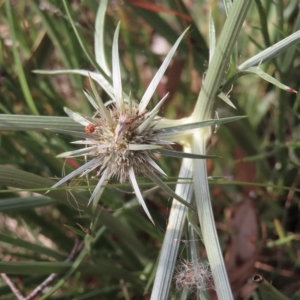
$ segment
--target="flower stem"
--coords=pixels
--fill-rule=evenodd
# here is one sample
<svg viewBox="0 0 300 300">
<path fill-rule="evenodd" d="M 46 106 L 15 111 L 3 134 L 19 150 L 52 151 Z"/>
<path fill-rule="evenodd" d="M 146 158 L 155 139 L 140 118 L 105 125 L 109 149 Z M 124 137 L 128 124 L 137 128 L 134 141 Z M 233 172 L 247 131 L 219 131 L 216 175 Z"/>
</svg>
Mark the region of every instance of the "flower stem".
<svg viewBox="0 0 300 300">
<path fill-rule="evenodd" d="M 160 255 L 155 279 L 153 289 L 152 288 L 151 300 L 164 300 L 168 299 L 169 291 L 173 276 L 174 267 L 176 262 L 178 250 L 180 245 L 181 237 L 184 224 L 186 219 L 187 207 L 179 202 L 175 199 L 173 199 L 172 206 L 170 213 L 167 229 L 165 235 L 163 244 Z M 193 192 L 193 187 L 189 184 L 186 185 L 178 184 L 175 191 L 178 195 L 185 199 L 187 202 L 191 203 Z M 183 159 L 183 161 L 179 175 L 180 178 L 191 178 L 193 174 L 192 159 Z"/>
<path fill-rule="evenodd" d="M 197 172 L 194 172 L 194 179 L 195 195 L 198 213 L 198 216 L 208 259 L 213 276 L 218 299 L 233 299 L 226 271 L 215 225 L 214 217 L 212 208 L 208 183 L 207 178 L 206 162 L 203 160 L 195 160 L 194 167 Z M 205 152 L 205 143 L 203 139 L 197 140 L 195 137 L 192 149 L 193 152 L 198 153 Z"/>
</svg>

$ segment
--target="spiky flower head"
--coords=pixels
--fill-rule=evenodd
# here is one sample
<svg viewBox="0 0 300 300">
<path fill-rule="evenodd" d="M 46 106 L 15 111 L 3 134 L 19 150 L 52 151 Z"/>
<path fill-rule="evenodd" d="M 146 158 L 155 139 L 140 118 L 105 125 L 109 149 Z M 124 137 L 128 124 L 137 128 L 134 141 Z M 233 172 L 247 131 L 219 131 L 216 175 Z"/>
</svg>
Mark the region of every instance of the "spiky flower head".
<svg viewBox="0 0 300 300">
<path fill-rule="evenodd" d="M 114 35 L 112 51 L 112 85 L 99 73 L 82 70 L 69 70 L 49 72 L 47 74 L 74 73 L 90 77 L 92 93 L 85 92 L 86 97 L 94 108 L 95 112 L 91 118 L 65 108 L 65 112 L 75 121 L 84 126 L 84 132 L 76 132 L 64 130 L 56 130 L 56 131 L 73 135 L 83 139 L 72 143 L 85 145 L 82 149 L 63 153 L 58 156 L 66 158 L 83 156 L 88 159 L 86 163 L 57 182 L 52 188 L 56 187 L 76 176 L 83 176 L 96 169 L 100 178 L 89 200 L 89 205 L 93 200 L 93 208 L 98 203 L 107 182 L 112 177 L 117 178 L 122 184 L 129 179 L 139 201 L 149 218 L 153 222 L 143 198 L 136 179 L 136 175 L 142 175 L 148 177 L 166 191 L 171 196 L 191 207 L 186 201 L 174 193 L 157 175 L 167 176 L 153 159 L 153 153 L 158 152 L 166 155 L 193 158 L 207 158 L 202 156 L 188 153 L 179 153 L 171 149 L 171 145 L 180 140 L 194 129 L 199 127 L 200 123 L 186 124 L 182 121 L 176 122 L 165 121 L 157 116 L 159 110 L 167 96 L 166 94 L 150 112 L 146 108 L 155 91 L 155 90 L 170 62 L 180 42 L 187 30 L 183 32 L 169 52 L 164 61 L 149 85 L 142 98 L 138 104 L 123 92 L 119 61 L 118 45 L 119 23 Z M 104 104 L 100 97 L 94 84 L 93 80 L 100 84 L 112 99 Z"/>
<path fill-rule="evenodd" d="M 152 158 L 153 154 L 152 150 L 163 148 L 174 143 L 167 140 L 161 140 L 157 132 L 161 132 L 154 128 L 158 121 L 155 119 L 160 106 L 166 97 L 164 97 L 156 107 L 151 111 L 144 110 L 140 113 L 138 105 L 131 100 L 129 103 L 124 102 L 120 108 L 115 101 L 110 101 L 104 106 L 97 92 L 94 98 L 89 94 L 85 93 L 89 101 L 93 104 L 96 109 L 96 113 L 91 117 L 84 116 L 65 107 L 65 112 L 75 121 L 84 126 L 85 133 L 80 134 L 84 139 L 72 143 L 85 145 L 83 149 L 63 153 L 58 156 L 68 158 L 72 157 L 85 156 L 88 158 L 88 162 L 55 184 L 54 187 L 59 185 L 77 175 L 83 176 L 93 170 L 99 168 L 100 179 L 89 201 L 98 201 L 103 191 L 103 188 L 107 180 L 112 177 L 117 178 L 122 185 L 129 178 L 139 199 L 142 199 L 136 180 L 136 175 L 141 175 L 146 176 L 155 173 L 166 176 L 162 169 L 158 166 Z"/>
</svg>

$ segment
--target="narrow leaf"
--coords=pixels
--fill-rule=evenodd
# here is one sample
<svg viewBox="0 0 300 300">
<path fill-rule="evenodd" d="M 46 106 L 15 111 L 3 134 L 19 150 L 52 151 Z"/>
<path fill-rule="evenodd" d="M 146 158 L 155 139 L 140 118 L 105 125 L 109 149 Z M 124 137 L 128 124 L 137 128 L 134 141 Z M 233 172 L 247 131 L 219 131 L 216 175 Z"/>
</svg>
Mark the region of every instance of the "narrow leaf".
<svg viewBox="0 0 300 300">
<path fill-rule="evenodd" d="M 93 200 L 93 210 L 95 210 L 98 203 L 104 190 L 105 186 L 105 181 L 109 180 L 109 177 L 107 169 L 102 173 L 102 175 L 90 198 L 88 204 L 89 205 Z"/>
<path fill-rule="evenodd" d="M 87 46 L 87 44 L 82 38 L 79 31 L 78 32 L 77 27 L 74 21 L 70 12 L 69 5 L 69 3 L 65 0 L 63 0 L 63 3 L 67 13 L 70 23 L 75 34 L 80 45 L 80 46 L 88 59 L 94 67 L 101 72 L 105 76 L 106 76 L 105 72 L 102 69 L 97 63 L 96 59 L 94 57 L 91 53 Z"/>
<path fill-rule="evenodd" d="M 46 128 L 60 128 L 68 130 L 78 130 L 82 131 L 82 126 L 77 123 L 73 120 L 68 117 L 41 116 L 29 115 L 10 115 L 0 114 L 0 130 L 4 130 L 27 131 L 39 131 L 46 130 Z"/>
<path fill-rule="evenodd" d="M 291 47 L 300 42 L 300 30 L 297 31 L 286 38 L 282 40 L 268 48 L 241 64 L 237 69 L 241 71 L 246 70 L 251 67 L 256 66 L 265 62 L 277 56 Z"/>
<path fill-rule="evenodd" d="M 237 116 L 233 117 L 230 117 L 217 119 L 213 119 L 194 123 L 189 123 L 181 125 L 166 128 L 160 129 L 156 131 L 156 134 L 160 134 L 163 137 L 168 134 L 171 133 L 186 132 L 194 130 L 199 128 L 217 125 L 235 121 L 245 118 L 247 116 Z"/>
<path fill-rule="evenodd" d="M 95 158 L 80 167 L 69 174 L 60 180 L 55 184 L 51 187 L 51 189 L 55 188 L 71 179 L 72 178 L 80 174 L 88 169 L 93 167 L 95 164 L 99 163 L 99 158 Z"/>
<path fill-rule="evenodd" d="M 102 150 L 103 147 L 103 149 L 107 147 L 108 145 L 103 146 L 101 143 L 101 146 L 97 144 L 99 144 L 99 141 L 91 139 L 92 140 L 84 140 L 74 141 L 70 143 L 73 144 L 79 144 L 83 145 L 81 144 L 88 145 L 98 145 L 98 150 L 100 146 Z"/>
<path fill-rule="evenodd" d="M 265 72 L 258 67 L 250 67 L 243 72 L 248 73 L 250 73 L 255 74 L 267 81 L 273 84 L 279 88 L 284 90 L 288 92 L 297 93 L 297 91 L 288 86 L 285 85 L 280 82 L 276 79 Z"/>
<path fill-rule="evenodd" d="M 97 146 L 93 146 L 91 147 L 87 147 L 82 149 L 71 151 L 65 152 L 58 155 L 57 156 L 58 158 L 62 158 L 75 157 L 86 155 L 90 153 L 93 150 L 97 149 Z"/>
<path fill-rule="evenodd" d="M 56 133 L 60 133 L 70 135 L 76 137 L 84 138 L 88 138 L 89 137 L 86 133 L 77 131 L 66 130 L 60 129 L 49 128 L 45 128 L 45 130 L 56 132 Z"/>
<path fill-rule="evenodd" d="M 128 147 L 128 149 L 134 151 L 149 150 L 158 149 L 162 147 L 160 145 L 146 144 L 129 144 Z"/>
<path fill-rule="evenodd" d="M 169 93 L 167 93 L 159 102 L 152 110 L 148 115 L 147 113 L 148 118 L 136 129 L 137 133 L 140 133 L 148 127 L 153 121 L 167 97 L 168 97 Z"/>
<path fill-rule="evenodd" d="M 53 181 L 34 174 L 17 169 L 0 165 L 0 184 L 6 186 L 24 190 L 29 189 L 33 189 L 45 191 L 45 187 L 53 186 Z M 49 193 L 50 197 L 67 205 L 71 205 L 66 196 L 66 191 L 60 190 L 54 190 Z M 73 191 L 74 196 L 79 204 L 85 206 L 87 202 L 87 198 L 80 194 Z"/>
<path fill-rule="evenodd" d="M 105 73 L 109 76 L 111 75 L 110 72 L 106 59 L 105 53 L 104 40 L 104 32 L 106 11 L 108 2 L 108 0 L 101 0 L 97 11 L 95 23 L 94 45 L 95 49 L 95 54 L 96 60 L 99 65 Z"/>
<path fill-rule="evenodd" d="M 154 160 L 152 160 L 150 156 L 147 156 L 147 160 L 152 166 L 156 171 L 165 177 L 167 177 L 167 175 L 158 165 Z"/>
<path fill-rule="evenodd" d="M 5 1 L 5 6 L 6 14 L 8 18 L 9 30 L 10 30 L 12 45 L 12 52 L 14 60 L 15 65 L 17 69 L 17 72 L 20 85 L 26 102 L 31 111 L 36 115 L 39 115 L 39 113 L 36 106 L 31 94 L 27 80 L 26 75 L 24 71 L 23 65 L 21 60 L 21 56 L 18 52 L 18 39 L 16 38 L 16 34 L 14 26 L 13 16 L 11 7 L 11 3 L 9 1 Z M 2 49 L 1 53 L 2 51 L 3 53 L 3 48 L 1 47 Z M 4 3 L 3 1 L 2 4 Z"/>
<path fill-rule="evenodd" d="M 174 54 L 182 39 L 188 30 L 190 28 L 187 28 L 181 35 L 171 49 L 163 62 L 161 66 L 150 83 L 148 87 L 139 104 L 139 112 L 142 113 L 146 108 L 156 89 L 166 70 Z"/>
<path fill-rule="evenodd" d="M 226 103 L 233 108 L 236 109 L 236 108 L 229 98 L 225 93 L 221 92 L 222 93 L 218 94 L 219 99 L 220 98 Z"/>
<path fill-rule="evenodd" d="M 211 10 L 209 12 L 209 64 L 211 61 L 215 50 L 216 44 L 216 35 L 214 22 Z"/>
<path fill-rule="evenodd" d="M 147 175 L 148 177 L 162 189 L 170 196 L 174 198 L 184 205 L 191 209 L 195 211 L 197 211 L 195 207 L 194 206 L 190 204 L 181 197 L 178 195 L 170 188 L 157 176 L 149 170 L 148 174 Z"/>
<path fill-rule="evenodd" d="M 109 112 L 106 108 L 99 94 L 93 81 L 91 77 L 89 77 L 90 82 L 92 90 L 98 105 L 96 108 L 96 109 L 100 111 L 100 112 L 107 121 L 112 122 L 112 120 Z"/>
<path fill-rule="evenodd" d="M 64 107 L 64 110 L 69 116 L 71 118 L 75 121 L 79 123 L 84 126 L 86 126 L 90 124 L 91 122 L 87 120 L 88 119 L 78 113 L 74 112 L 68 108 L 66 107 Z"/>
<path fill-rule="evenodd" d="M 96 110 L 100 109 L 99 108 L 99 107 L 96 103 L 92 96 L 91 95 L 90 96 L 88 92 L 84 91 L 83 90 L 84 94 L 88 100 L 95 109 Z M 90 82 L 92 82 L 91 80 Z"/>
<path fill-rule="evenodd" d="M 232 0 L 223 0 L 224 5 L 226 13 L 226 15 L 227 17 L 229 13 L 232 5 Z"/>
<path fill-rule="evenodd" d="M 11 212 L 15 210 L 30 209 L 43 206 L 51 205 L 57 203 L 55 200 L 45 196 L 34 196 L 30 197 L 25 197 L 27 198 L 21 197 L 13 197 L 5 199 L 2 198 L 0 202 L 0 212 L 8 211 Z"/>
<path fill-rule="evenodd" d="M 118 41 L 120 26 L 120 22 L 119 22 L 114 35 L 112 49 L 112 62 L 113 70 L 112 74 L 113 78 L 113 85 L 115 97 L 116 104 L 119 109 L 123 112 L 124 110 L 124 104 L 122 88 L 121 75 L 120 65 L 119 58 Z"/>
<path fill-rule="evenodd" d="M 23 239 L 16 236 L 6 235 L 2 233 L 0 233 L 0 239 L 1 243 L 6 243 L 32 251 L 34 251 L 37 253 L 45 255 L 52 257 L 56 259 L 65 259 L 66 256 L 63 254 L 50 248 L 45 247 L 37 244 L 26 241 Z M 25 201 L 24 198 L 23 201 Z"/>
<path fill-rule="evenodd" d="M 203 155 L 190 153 L 177 151 L 165 149 L 157 149 L 155 151 L 164 155 L 167 156 L 179 158 L 183 158 L 200 159 L 205 159 L 220 158 L 220 157 L 212 155 Z"/>
<path fill-rule="evenodd" d="M 138 184 L 136 180 L 135 174 L 132 166 L 131 168 L 130 166 L 129 170 L 129 174 L 130 180 L 132 184 L 132 186 L 135 192 L 137 198 L 139 202 L 143 208 L 146 214 L 153 224 L 155 225 L 155 224 L 151 216 L 150 212 L 149 212 L 145 202 L 140 191 Z"/>
<path fill-rule="evenodd" d="M 112 99 L 114 99 L 114 91 L 112 86 L 111 83 L 106 80 L 103 75 L 102 75 L 98 73 L 80 69 L 75 69 L 71 70 L 53 70 L 55 71 L 47 70 L 36 70 L 32 72 L 39 74 L 51 75 L 70 74 L 75 74 L 93 78 L 106 92 L 111 98 Z"/>
</svg>

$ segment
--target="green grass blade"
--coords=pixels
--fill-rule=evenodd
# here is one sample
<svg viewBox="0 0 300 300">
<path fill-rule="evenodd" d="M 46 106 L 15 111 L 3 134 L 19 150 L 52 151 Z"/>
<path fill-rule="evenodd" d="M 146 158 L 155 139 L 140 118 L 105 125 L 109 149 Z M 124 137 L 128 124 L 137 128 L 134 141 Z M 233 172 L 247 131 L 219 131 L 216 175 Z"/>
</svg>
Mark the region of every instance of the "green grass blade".
<svg viewBox="0 0 300 300">
<path fill-rule="evenodd" d="M 96 16 L 95 25 L 94 43 L 95 53 L 96 60 L 98 64 L 107 75 L 108 76 L 112 75 L 111 74 L 110 70 L 107 63 L 104 44 L 105 38 L 104 31 L 105 33 L 105 18 L 108 1 L 106 0 L 101 0 L 98 9 Z"/>
<path fill-rule="evenodd" d="M 35 243 L 28 242 L 20 238 L 16 237 L 10 236 L 0 233 L 0 241 L 6 243 L 19 247 L 33 251 L 39 254 L 40 255 L 46 255 L 53 258 L 60 260 L 66 258 L 66 255 L 54 250 L 53 249 L 42 246 Z"/>
<path fill-rule="evenodd" d="M 26 209 L 33 208 L 50 205 L 56 203 L 56 201 L 48 197 L 42 196 L 35 196 L 31 197 L 27 197 L 25 198 L 19 197 L 14 197 L 0 200 L 0 212 L 4 212 L 7 211 L 11 212 L 15 210 L 18 211 L 22 209 Z"/>
<path fill-rule="evenodd" d="M 299 43 L 300 41 L 300 30 L 298 30 L 298 31 L 283 39 L 277 43 L 268 48 L 256 55 L 246 61 L 239 66 L 238 65 L 238 70 L 241 71 L 246 70 L 251 67 L 256 66 L 265 62 L 277 56 L 291 47 Z"/>
<path fill-rule="evenodd" d="M 26 78 L 24 70 L 22 64 L 20 56 L 18 52 L 16 42 L 17 40 L 15 34 L 13 17 L 11 9 L 11 5 L 9 0 L 5 0 L 5 7 L 6 13 L 8 17 L 9 23 L 9 25 L 11 32 L 13 44 L 13 52 L 14 60 L 16 65 L 18 76 L 19 81 L 21 86 L 24 97 L 28 106 L 35 115 L 39 115 L 39 113 L 32 97 Z"/>
<path fill-rule="evenodd" d="M 273 84 L 279 88 L 284 90 L 288 92 L 297 93 L 297 91 L 288 86 L 287 86 L 283 84 L 273 77 L 268 74 L 258 67 L 250 67 L 243 72 L 247 73 L 254 74 Z"/>
<path fill-rule="evenodd" d="M 202 155 L 190 153 L 183 152 L 171 150 L 163 149 L 157 149 L 156 152 L 160 153 L 166 156 L 174 157 L 179 158 L 183 158 L 200 159 L 207 159 L 220 158 L 220 157 L 212 155 Z"/>
<path fill-rule="evenodd" d="M 67 117 L 42 116 L 26 115 L 8 115 L 0 114 L 0 130 L 17 131 L 40 131 L 48 129 L 61 129 L 80 132 L 83 132 L 83 126 L 73 121 L 71 118 Z"/>
</svg>

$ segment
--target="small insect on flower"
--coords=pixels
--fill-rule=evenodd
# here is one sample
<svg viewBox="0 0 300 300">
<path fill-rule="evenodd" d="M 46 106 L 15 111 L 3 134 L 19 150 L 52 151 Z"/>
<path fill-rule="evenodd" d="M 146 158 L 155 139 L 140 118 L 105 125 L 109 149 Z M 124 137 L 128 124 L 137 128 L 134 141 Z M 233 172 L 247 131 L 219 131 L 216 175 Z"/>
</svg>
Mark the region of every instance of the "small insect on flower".
<svg viewBox="0 0 300 300">
<path fill-rule="evenodd" d="M 91 134 L 95 131 L 96 127 L 96 126 L 90 123 L 91 124 L 88 124 L 85 128 L 86 135 L 87 134 Z"/>
</svg>

